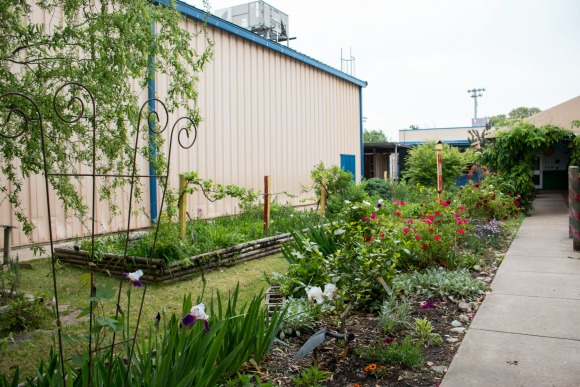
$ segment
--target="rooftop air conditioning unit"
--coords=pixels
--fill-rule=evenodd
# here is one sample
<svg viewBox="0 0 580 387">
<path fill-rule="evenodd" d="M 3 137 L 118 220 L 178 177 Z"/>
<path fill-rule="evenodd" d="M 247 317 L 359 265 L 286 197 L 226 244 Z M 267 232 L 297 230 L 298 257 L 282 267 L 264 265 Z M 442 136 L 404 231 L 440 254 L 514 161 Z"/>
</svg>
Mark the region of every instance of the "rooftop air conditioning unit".
<svg viewBox="0 0 580 387">
<path fill-rule="evenodd" d="M 289 33 L 288 24 L 288 15 L 268 4 L 263 1 L 256 1 L 248 3 L 217 10 L 213 13 L 219 17 L 268 39 L 279 42 L 288 40 Z"/>
</svg>

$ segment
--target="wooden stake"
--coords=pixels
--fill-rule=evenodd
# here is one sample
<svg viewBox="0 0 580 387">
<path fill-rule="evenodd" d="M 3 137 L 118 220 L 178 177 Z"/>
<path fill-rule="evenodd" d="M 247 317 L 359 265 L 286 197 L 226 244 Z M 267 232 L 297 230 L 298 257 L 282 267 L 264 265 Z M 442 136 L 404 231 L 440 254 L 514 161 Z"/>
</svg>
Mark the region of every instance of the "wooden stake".
<svg viewBox="0 0 580 387">
<path fill-rule="evenodd" d="M 269 176 L 264 176 L 264 233 L 267 233 L 269 225 L 270 219 L 270 208 L 269 187 L 270 182 L 269 180 Z"/>
<path fill-rule="evenodd" d="M 325 216 L 325 211 L 327 195 L 326 189 L 327 183 L 327 179 L 323 176 L 320 190 L 321 190 L 320 210 L 320 214 L 321 216 Z"/>
<path fill-rule="evenodd" d="M 180 236 L 181 239 L 185 239 L 186 235 L 186 224 L 187 196 L 184 191 L 187 186 L 187 181 L 183 175 L 179 175 L 179 199 L 178 203 L 179 209 L 179 214 Z"/>
</svg>

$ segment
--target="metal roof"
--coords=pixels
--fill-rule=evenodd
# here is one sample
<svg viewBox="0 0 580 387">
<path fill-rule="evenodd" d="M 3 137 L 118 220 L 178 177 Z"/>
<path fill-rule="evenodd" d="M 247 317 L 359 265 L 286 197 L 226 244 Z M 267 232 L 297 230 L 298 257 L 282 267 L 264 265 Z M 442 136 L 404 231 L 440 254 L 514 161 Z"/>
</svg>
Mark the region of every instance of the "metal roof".
<svg viewBox="0 0 580 387">
<path fill-rule="evenodd" d="M 361 87 L 366 87 L 368 83 L 334 68 L 310 57 L 288 47 L 268 39 L 262 37 L 248 30 L 213 15 L 209 15 L 204 11 L 178 0 L 176 3 L 177 10 L 186 16 L 199 21 L 207 21 L 207 25 L 230 33 L 284 55 L 295 59 L 311 66 Z"/>
</svg>

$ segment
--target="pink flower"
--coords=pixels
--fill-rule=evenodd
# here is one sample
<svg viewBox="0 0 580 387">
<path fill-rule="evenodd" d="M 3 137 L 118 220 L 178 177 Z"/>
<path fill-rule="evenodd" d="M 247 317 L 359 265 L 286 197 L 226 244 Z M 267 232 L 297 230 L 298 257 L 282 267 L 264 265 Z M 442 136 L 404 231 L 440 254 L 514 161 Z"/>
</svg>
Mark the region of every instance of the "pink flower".
<svg viewBox="0 0 580 387">
<path fill-rule="evenodd" d="M 522 204 L 516 199 L 515 198 L 514 203 L 516 206 L 520 206 Z"/>
<path fill-rule="evenodd" d="M 466 232 L 462 229 L 458 229 L 457 232 L 461 234 L 464 234 Z"/>
<path fill-rule="evenodd" d="M 459 213 L 455 213 L 454 216 L 454 217 L 459 218 L 460 216 L 460 214 Z"/>
<path fill-rule="evenodd" d="M 493 177 L 497 177 L 497 173 L 495 173 L 494 172 Z"/>
<path fill-rule="evenodd" d="M 382 232 L 379 236 L 382 238 L 386 237 L 385 236 L 384 232 L 383 234 Z"/>
<path fill-rule="evenodd" d="M 394 212 L 396 213 L 396 215 L 400 217 L 401 216 L 401 212 L 399 211 Z"/>
<path fill-rule="evenodd" d="M 364 220 L 365 221 L 370 221 L 370 218 L 369 217 L 365 217 Z"/>
<path fill-rule="evenodd" d="M 468 224 L 468 219 L 463 219 L 463 223 L 466 224 Z"/>
<path fill-rule="evenodd" d="M 409 233 L 410 231 L 410 229 L 408 228 L 404 228 L 403 231 L 405 233 Z"/>
<path fill-rule="evenodd" d="M 442 214 L 438 211 L 436 211 L 435 214 L 436 216 L 440 216 Z"/>
<path fill-rule="evenodd" d="M 422 240 L 420 239 L 422 238 L 418 235 L 415 235 L 415 239 L 418 241 Z"/>
<path fill-rule="evenodd" d="M 394 201 L 393 204 L 395 205 L 399 205 L 399 201 Z"/>
<path fill-rule="evenodd" d="M 477 182 L 474 186 L 477 188 L 481 187 L 480 186 L 479 182 L 478 184 Z"/>
<path fill-rule="evenodd" d="M 404 200 L 403 202 L 402 200 L 400 203 L 401 206 L 404 206 L 405 204 Z"/>
<path fill-rule="evenodd" d="M 458 208 L 462 211 L 463 211 L 467 208 L 465 206 L 461 206 Z"/>
<path fill-rule="evenodd" d="M 462 224 L 462 220 L 460 219 L 456 219 L 457 224 Z"/>
<path fill-rule="evenodd" d="M 513 197 L 513 193 L 509 193 L 508 196 Z"/>
<path fill-rule="evenodd" d="M 428 220 L 433 221 L 434 220 L 434 216 L 433 215 L 429 215 L 428 218 Z"/>
<path fill-rule="evenodd" d="M 434 238 L 438 241 L 442 240 L 440 239 L 442 238 L 438 235 L 435 235 Z"/>
<path fill-rule="evenodd" d="M 372 212 L 371 217 L 374 221 L 377 217 L 377 215 L 373 213 Z"/>
<path fill-rule="evenodd" d="M 409 219 L 408 222 L 408 224 L 413 224 L 413 219 Z"/>
<path fill-rule="evenodd" d="M 428 248 L 427 244 L 423 243 L 421 246 L 422 249 L 425 250 Z"/>
<path fill-rule="evenodd" d="M 447 206 L 448 205 L 451 204 L 451 200 L 449 199 L 447 200 L 446 201 Z"/>
<path fill-rule="evenodd" d="M 433 230 L 435 229 L 431 228 L 428 230 L 432 233 L 435 231 Z"/>
</svg>

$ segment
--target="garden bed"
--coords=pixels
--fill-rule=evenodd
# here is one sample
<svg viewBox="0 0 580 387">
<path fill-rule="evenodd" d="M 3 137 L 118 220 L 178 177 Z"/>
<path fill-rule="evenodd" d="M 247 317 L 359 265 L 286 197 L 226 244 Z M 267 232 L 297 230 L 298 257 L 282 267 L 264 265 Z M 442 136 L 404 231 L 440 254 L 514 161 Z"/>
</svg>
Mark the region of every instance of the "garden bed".
<svg viewBox="0 0 580 387">
<path fill-rule="evenodd" d="M 141 279 L 148 282 L 165 283 L 186 279 L 198 272 L 203 272 L 221 267 L 229 267 L 238 263 L 276 254 L 281 250 L 281 244 L 291 238 L 290 234 L 285 233 L 240 244 L 195 256 L 185 260 L 175 261 L 168 263 L 161 259 L 127 256 L 124 271 L 142 270 L 144 274 Z M 90 252 L 76 248 L 54 248 L 55 256 L 63 263 L 73 266 L 86 269 L 89 265 Z M 122 270 L 123 255 L 113 254 L 102 254 L 94 262 L 94 269 L 100 271 L 107 271 L 112 275 L 120 275 Z"/>
</svg>

